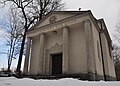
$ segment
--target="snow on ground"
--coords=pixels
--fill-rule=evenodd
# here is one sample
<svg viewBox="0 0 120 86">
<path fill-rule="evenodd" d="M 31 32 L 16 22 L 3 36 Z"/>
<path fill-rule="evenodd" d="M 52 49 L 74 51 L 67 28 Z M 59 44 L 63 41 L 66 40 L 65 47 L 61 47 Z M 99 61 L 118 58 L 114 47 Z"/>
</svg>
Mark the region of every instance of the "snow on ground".
<svg viewBox="0 0 120 86">
<path fill-rule="evenodd" d="M 43 79 L 45 80 L 41 79 L 37 80 L 25 78 L 21 79 L 17 79 L 13 77 L 7 78 L 8 77 L 3 78 L 5 77 L 0 77 L 0 86 L 120 86 L 120 82 L 118 81 L 106 81 L 108 82 L 102 81 L 83 81 L 75 79 L 69 78 L 62 79 L 56 80 L 47 80 Z"/>
</svg>

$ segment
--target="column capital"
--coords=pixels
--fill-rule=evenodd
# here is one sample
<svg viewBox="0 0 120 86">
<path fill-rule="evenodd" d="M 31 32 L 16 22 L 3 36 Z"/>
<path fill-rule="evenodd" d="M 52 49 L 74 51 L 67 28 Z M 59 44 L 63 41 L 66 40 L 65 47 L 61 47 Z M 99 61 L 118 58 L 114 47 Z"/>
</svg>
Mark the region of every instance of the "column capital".
<svg viewBox="0 0 120 86">
<path fill-rule="evenodd" d="M 47 33 L 40 33 L 40 35 L 45 35 Z"/>
<path fill-rule="evenodd" d="M 69 29 L 69 26 L 64 26 L 63 29 Z"/>
<path fill-rule="evenodd" d="M 92 26 L 91 21 L 87 19 L 88 20 L 83 21 L 84 27 L 85 29 L 86 27 L 89 28 L 87 27 L 92 28 Z"/>
<path fill-rule="evenodd" d="M 92 22 L 88 19 L 83 21 L 84 22 L 90 22 L 90 23 Z"/>
<path fill-rule="evenodd" d="M 30 37 L 25 37 L 28 39 L 33 39 Z"/>
</svg>

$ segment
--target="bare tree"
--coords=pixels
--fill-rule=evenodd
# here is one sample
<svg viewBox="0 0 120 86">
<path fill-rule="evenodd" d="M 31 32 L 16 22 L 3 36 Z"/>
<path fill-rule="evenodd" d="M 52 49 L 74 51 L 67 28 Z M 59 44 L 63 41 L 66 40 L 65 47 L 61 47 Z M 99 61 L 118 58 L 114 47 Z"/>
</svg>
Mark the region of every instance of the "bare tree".
<svg viewBox="0 0 120 86">
<path fill-rule="evenodd" d="M 59 10 L 65 5 L 63 4 L 62 4 L 61 0 L 2 0 L 1 3 L 6 4 L 8 3 L 6 2 L 10 2 L 10 3 L 15 5 L 16 9 L 20 12 L 20 16 L 22 19 L 24 24 L 23 26 L 24 32 L 22 41 L 21 46 L 19 57 L 17 68 L 17 69 L 16 71 L 20 74 L 21 63 L 24 49 L 25 41 L 26 37 L 26 33 L 29 28 L 34 24 L 39 21 L 50 12 L 53 11 Z"/>
<path fill-rule="evenodd" d="M 115 67 L 115 71 L 117 80 L 120 80 L 120 47 L 119 46 L 114 44 L 113 46 L 113 50 L 112 53 Z"/>
<path fill-rule="evenodd" d="M 115 32 L 116 32 L 114 36 L 116 42 L 117 43 L 113 45 L 113 49 L 112 53 L 115 67 L 116 76 L 117 80 L 120 80 L 120 20 L 118 20 L 118 23 L 117 21 Z"/>
<path fill-rule="evenodd" d="M 7 21 L 5 25 L 3 25 L 4 27 L 2 29 L 6 34 L 4 37 L 6 41 L 6 46 L 8 46 L 8 51 L 7 52 L 3 52 L 1 53 L 7 54 L 8 62 L 8 72 L 10 72 L 10 69 L 12 62 L 13 59 L 16 59 L 16 57 L 19 53 L 20 49 L 19 46 L 20 48 L 21 39 L 23 30 L 22 27 L 23 29 L 22 25 L 23 27 L 21 20 L 19 19 L 17 10 L 13 8 L 8 9 L 11 10 L 9 12 L 9 16 L 6 17 L 6 21 Z"/>
<path fill-rule="evenodd" d="M 115 40 L 117 40 L 118 44 L 120 44 L 120 20 L 118 20 L 117 24 L 116 22 L 116 27 L 115 32 L 116 32 L 114 36 Z"/>
<path fill-rule="evenodd" d="M 23 31 L 22 27 L 23 29 L 22 24 L 17 14 L 18 13 L 16 9 L 12 9 L 11 7 L 10 11 L 11 15 L 10 15 L 9 19 L 8 23 L 9 21 L 9 30 L 7 30 L 7 32 L 9 36 L 8 35 L 9 40 L 7 42 L 9 46 L 8 53 L 8 71 L 10 71 L 10 67 L 12 62 L 12 59 L 16 59 L 16 55 L 18 55 L 20 50 L 18 47 L 19 47 L 19 43 L 21 43 L 22 31 Z"/>
<path fill-rule="evenodd" d="M 113 40 L 117 42 L 113 44 L 113 49 L 112 53 L 115 65 L 119 60 L 120 62 L 120 20 L 118 20 L 117 24 L 116 22 L 116 27 L 114 36 L 115 40 Z"/>
<path fill-rule="evenodd" d="M 120 63 L 120 47 L 118 45 L 114 44 L 113 47 L 112 54 L 113 60 L 115 65 L 119 63 Z"/>
</svg>

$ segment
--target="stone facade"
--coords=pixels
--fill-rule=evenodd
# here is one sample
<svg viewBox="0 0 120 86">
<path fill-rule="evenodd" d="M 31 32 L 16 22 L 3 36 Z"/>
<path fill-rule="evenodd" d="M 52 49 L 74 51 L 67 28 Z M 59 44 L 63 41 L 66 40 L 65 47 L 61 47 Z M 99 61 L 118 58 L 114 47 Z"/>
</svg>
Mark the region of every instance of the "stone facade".
<svg viewBox="0 0 120 86">
<path fill-rule="evenodd" d="M 27 33 L 27 41 L 26 56 L 24 66 L 23 74 L 25 75 L 29 75 L 36 76 L 36 75 L 43 76 L 64 76 L 79 77 L 80 79 L 95 80 L 115 80 L 116 77 L 115 72 L 114 66 L 111 55 L 111 40 L 104 22 L 103 19 L 98 20 L 94 18 L 94 17 L 91 12 L 92 11 L 59 11 L 55 12 L 51 12 L 37 24 L 30 29 Z"/>
</svg>

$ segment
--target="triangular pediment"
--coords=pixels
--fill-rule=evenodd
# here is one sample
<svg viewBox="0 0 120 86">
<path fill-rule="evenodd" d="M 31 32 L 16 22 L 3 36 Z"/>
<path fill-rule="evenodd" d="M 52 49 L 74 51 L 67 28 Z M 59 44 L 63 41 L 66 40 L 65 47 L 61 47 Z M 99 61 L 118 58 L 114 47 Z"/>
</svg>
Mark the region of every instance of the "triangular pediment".
<svg viewBox="0 0 120 86">
<path fill-rule="evenodd" d="M 41 28 L 41 27 L 49 25 L 54 24 L 56 23 L 60 21 L 64 21 L 66 18 L 66 20 L 73 17 L 80 15 L 85 15 L 83 14 L 88 13 L 91 11 L 87 10 L 89 11 L 54 11 L 47 14 L 41 21 L 37 22 L 37 24 L 36 24 L 29 29 L 28 32 L 33 31 L 33 30 Z M 55 23 L 54 23 L 54 22 L 55 22 Z"/>
<path fill-rule="evenodd" d="M 50 24 L 51 24 L 58 21 L 63 20 L 70 17 L 83 13 L 84 12 L 78 11 L 55 11 L 57 12 L 52 12 L 50 13 L 37 24 L 36 27 L 37 28 Z"/>
</svg>

